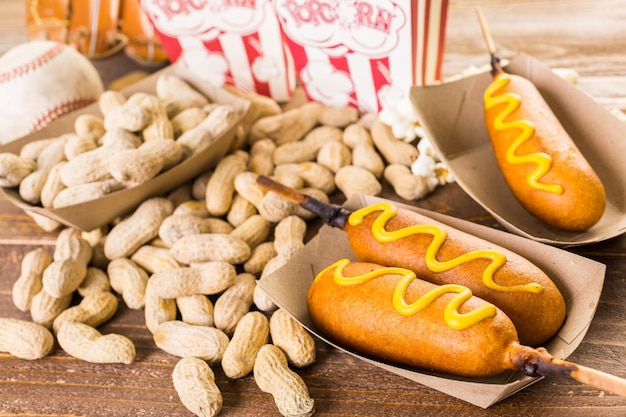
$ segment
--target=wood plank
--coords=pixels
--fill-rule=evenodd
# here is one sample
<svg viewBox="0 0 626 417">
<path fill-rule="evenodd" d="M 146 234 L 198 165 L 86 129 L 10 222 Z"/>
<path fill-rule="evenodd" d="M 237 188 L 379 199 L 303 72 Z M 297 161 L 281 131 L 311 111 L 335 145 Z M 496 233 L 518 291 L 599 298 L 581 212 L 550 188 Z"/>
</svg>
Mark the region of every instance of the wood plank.
<svg viewBox="0 0 626 417">
<path fill-rule="evenodd" d="M 580 75 L 579 87 L 608 107 L 626 108 L 626 32 L 622 29 L 626 16 L 626 0 L 511 0 L 451 0 L 444 70 L 447 76 L 455 75 L 472 65 L 481 66 L 488 61 L 474 9 L 479 4 L 486 17 L 500 52 L 506 58 L 522 52 L 535 56 L 551 66 L 575 69 Z M 57 346 L 47 358 L 35 361 L 20 360 L 0 352 L 0 415 L 31 416 L 35 415 L 64 416 L 71 415 L 125 417 L 131 415 L 154 416 L 191 416 L 190 412 L 180 403 L 171 382 L 171 373 L 178 358 L 157 348 L 144 324 L 143 312 L 130 310 L 121 303 L 116 316 L 99 329 L 104 333 L 120 333 L 132 339 L 137 348 L 137 361 L 131 365 L 106 365 L 90 364 L 70 357 Z M 546 378 L 486 410 L 481 409 L 367 364 L 320 342 L 317 347 L 317 362 L 299 371 L 316 402 L 317 416 L 381 416 L 400 417 L 421 415 L 449 417 L 490 416 L 521 416 L 616 417 L 626 415 L 626 399 L 566 380 Z M 570 250 L 606 264 L 607 275 L 600 303 L 585 339 L 570 360 L 626 377 L 625 347 L 626 321 L 626 237 L 622 236 L 609 241 Z M 20 262 L 26 252 L 40 246 L 53 252 L 56 234 L 43 231 L 23 212 L 0 197 L 0 317 L 30 318 L 28 313 L 18 311 L 12 304 L 11 288 L 20 271 Z M 218 367 L 214 367 L 217 383 L 224 396 L 223 416 L 251 417 L 279 415 L 271 396 L 260 391 L 251 376 L 237 380 L 228 379 Z M 494 219 L 455 184 L 440 188 L 415 205 L 500 229 Z M 3 0 L 0 16 L 0 53 L 25 40 L 23 0 Z M 107 83 L 138 67 L 121 54 L 106 60 L 93 61 Z"/>
</svg>

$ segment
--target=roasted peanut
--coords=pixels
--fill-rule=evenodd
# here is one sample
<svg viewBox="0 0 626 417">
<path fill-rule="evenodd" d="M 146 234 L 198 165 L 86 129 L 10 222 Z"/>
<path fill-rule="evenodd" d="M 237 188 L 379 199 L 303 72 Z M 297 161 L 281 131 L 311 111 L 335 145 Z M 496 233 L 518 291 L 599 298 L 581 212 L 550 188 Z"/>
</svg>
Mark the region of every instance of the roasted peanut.
<svg viewBox="0 0 626 417">
<path fill-rule="evenodd" d="M 254 214 L 245 220 L 230 232 L 230 236 L 243 240 L 251 249 L 266 241 L 270 233 L 270 222 L 262 216 L 258 214 Z"/>
<path fill-rule="evenodd" d="M 83 323 L 95 328 L 109 320 L 116 313 L 118 305 L 118 301 L 116 296 L 110 292 L 101 292 L 97 293 L 91 293 L 84 297 L 78 305 L 69 308 L 65 310 L 56 317 L 52 326 L 55 333 L 57 333 L 63 322 L 68 321 Z"/>
<path fill-rule="evenodd" d="M 233 198 L 230 208 L 226 216 L 228 223 L 235 227 L 241 225 L 245 220 L 254 215 L 258 213 L 256 207 L 248 200 L 238 193 L 236 193 Z"/>
<path fill-rule="evenodd" d="M 269 176 L 272 175 L 274 169 L 273 158 L 273 154 L 276 148 L 276 143 L 267 137 L 266 139 L 261 139 L 254 143 L 252 145 L 250 149 L 250 158 L 248 162 L 248 170 L 257 174 Z"/>
<path fill-rule="evenodd" d="M 172 203 L 168 199 L 157 197 L 153 197 L 141 203 L 131 216 L 123 220 L 112 228 L 107 236 L 104 248 L 105 254 L 108 259 L 112 259 L 129 256 L 141 246 L 157 236 L 159 227 L 164 218 L 171 214 L 173 207 Z"/>
<path fill-rule="evenodd" d="M 343 137 L 343 131 L 337 127 L 329 126 L 318 126 L 306 134 L 301 141 L 310 145 L 318 151 L 325 144 L 333 141 L 337 142 L 341 142 Z"/>
<path fill-rule="evenodd" d="M 284 256 L 290 257 L 296 252 L 304 247 L 304 239 L 307 228 L 306 222 L 298 216 L 292 215 L 283 219 L 276 225 L 274 233 L 274 247 L 277 253 Z"/>
<path fill-rule="evenodd" d="M 164 322 L 175 320 L 177 315 L 177 311 L 176 300 L 172 298 L 162 298 L 156 293 L 157 287 L 154 285 L 150 285 L 151 277 L 146 287 L 144 313 L 145 322 L 146 326 L 151 333 L 154 333 L 159 325 Z"/>
<path fill-rule="evenodd" d="M 265 194 L 264 190 L 256 181 L 259 175 L 249 171 L 244 171 L 237 175 L 234 180 L 234 188 L 237 193 L 256 207 L 258 207 Z"/>
<path fill-rule="evenodd" d="M 61 297 L 54 297 L 49 294 L 43 289 L 33 296 L 31 303 L 30 311 L 31 319 L 35 322 L 49 328 L 51 328 L 54 319 L 70 305 L 72 298 L 72 294 L 68 294 Z"/>
<path fill-rule="evenodd" d="M 356 124 L 360 125 L 364 127 L 368 130 L 370 130 L 373 124 L 379 119 L 378 114 L 377 112 L 370 112 L 362 115 L 356 123 Z"/>
<path fill-rule="evenodd" d="M 228 85 L 224 85 L 222 88 L 238 96 L 250 101 L 249 109 L 242 123 L 245 127 L 247 131 L 255 121 L 264 117 L 273 116 L 281 113 L 282 111 L 280 105 L 276 100 L 261 94 L 254 92 L 250 92 L 244 91 L 234 86 Z"/>
<path fill-rule="evenodd" d="M 402 198 L 408 200 L 415 200 L 425 197 L 430 191 L 426 179 L 412 174 L 410 168 L 404 165 L 398 164 L 389 164 L 384 171 L 384 177 L 393 188 L 396 194 Z"/>
<path fill-rule="evenodd" d="M 97 181 L 76 185 L 62 189 L 54 198 L 52 205 L 53 208 L 58 208 L 78 204 L 84 202 L 93 200 L 104 197 L 106 195 L 122 188 L 122 184 L 113 179 L 106 179 L 108 180 Z M 42 191 L 42 199 L 43 197 L 43 189 Z"/>
<path fill-rule="evenodd" d="M 136 134 L 122 128 L 116 127 L 108 130 L 100 139 L 98 145 L 108 150 L 109 152 L 118 150 L 138 148 L 144 141 Z"/>
<path fill-rule="evenodd" d="M 87 265 L 92 257 L 93 249 L 89 242 L 83 238 L 81 232 L 72 228 L 69 227 L 65 228 L 58 234 L 53 255 L 54 261 L 68 260 L 72 260 L 84 265 Z"/>
<path fill-rule="evenodd" d="M 172 376 L 174 386 L 183 405 L 194 414 L 199 417 L 213 417 L 220 413 L 223 403 L 223 398 L 221 393 L 215 382 L 214 374 L 209 365 L 203 360 L 192 357 L 187 357 L 179 360 L 174 368 Z"/>
<path fill-rule="evenodd" d="M 191 215 L 196 217 L 205 218 L 210 216 L 206 208 L 206 204 L 202 201 L 193 199 L 188 201 L 183 202 L 177 206 L 174 210 L 172 214 L 175 215 Z M 195 198 L 194 192 L 192 188 L 192 197 Z M 204 197 L 204 190 L 202 194 Z"/>
<path fill-rule="evenodd" d="M 165 106 L 159 97 L 150 94 L 146 94 L 140 104 L 146 111 L 149 118 L 149 122 L 142 130 L 142 136 L 145 142 L 161 139 L 174 139 L 174 131 Z"/>
<path fill-rule="evenodd" d="M 48 173 L 40 170 L 36 170 L 24 177 L 20 183 L 18 191 L 21 199 L 33 205 L 38 205 L 41 201 L 41 193 L 46 181 L 47 181 Z"/>
<path fill-rule="evenodd" d="M 116 334 L 103 335 L 97 330 L 87 324 L 65 320 L 61 322 L 56 334 L 59 345 L 65 352 L 72 356 L 85 361 L 93 363 L 118 363 L 129 364 L 134 361 L 136 354 L 135 347 L 131 340 L 122 335 Z"/>
<path fill-rule="evenodd" d="M 52 263 L 53 259 L 51 255 L 43 248 L 37 248 L 26 253 L 22 259 L 20 274 L 18 278 L 13 285 L 12 290 L 12 294 L 13 302 L 18 309 L 22 311 L 28 311 L 31 305 L 32 299 L 43 287 L 42 280 L 44 270 Z"/>
<path fill-rule="evenodd" d="M 243 273 L 236 276 L 234 283 L 219 296 L 214 305 L 214 326 L 224 331 L 228 336 L 232 334 L 240 319 L 248 312 L 253 301 L 253 295 L 256 284 L 256 277 L 248 273 Z"/>
<path fill-rule="evenodd" d="M 359 117 L 359 112 L 357 108 L 352 106 L 343 106 L 335 107 L 325 106 L 317 117 L 320 124 L 342 128 L 344 128 L 349 125 L 358 121 Z"/>
<path fill-rule="evenodd" d="M 208 212 L 214 216 L 221 216 L 227 213 L 231 205 L 234 191 L 234 181 L 237 175 L 246 170 L 246 160 L 237 154 L 230 154 L 223 158 L 217 165 L 207 184 L 205 198 Z"/>
<path fill-rule="evenodd" d="M 246 242 L 239 238 L 234 237 L 229 234 L 213 233 L 203 233 L 183 236 L 174 243 L 170 249 L 170 254 L 174 259 L 183 264 L 199 263 L 213 261 L 221 261 L 228 262 L 232 264 L 239 264 L 244 262 L 251 256 L 251 249 Z"/>
<path fill-rule="evenodd" d="M 256 311 L 250 311 L 243 316 L 235 329 L 230 342 L 226 348 L 221 361 L 222 368 L 226 376 L 233 379 L 241 378 L 249 374 L 253 370 L 256 357 L 261 348 L 268 342 L 269 336 L 269 327 L 268 320 L 264 314 Z"/>
<path fill-rule="evenodd" d="M 360 194 L 374 196 L 378 195 L 382 190 L 382 185 L 371 172 L 363 168 L 351 165 L 341 168 L 335 175 L 335 182 L 338 189 L 348 198 L 356 194 Z"/>
<path fill-rule="evenodd" d="M 111 286 L 117 293 L 121 295 L 126 305 L 131 309 L 142 309 L 145 304 L 145 296 L 146 288 L 149 277 L 146 271 L 131 260 L 127 258 L 117 258 L 110 261 L 108 265 L 107 270 Z"/>
<path fill-rule="evenodd" d="M 197 294 L 215 294 L 223 291 L 232 285 L 235 281 L 236 276 L 235 267 L 227 262 L 215 261 L 203 263 L 189 267 L 180 267 L 159 272 L 152 275 L 148 283 L 148 285 L 153 293 L 164 299 L 174 299 L 180 297 Z"/>
<path fill-rule="evenodd" d="M 416 147 L 394 137 L 389 126 L 385 125 L 382 121 L 376 120 L 372 125 L 370 131 L 372 139 L 376 147 L 388 164 L 399 164 L 409 166 L 417 159 L 418 151 Z"/>
<path fill-rule="evenodd" d="M 273 242 L 269 241 L 260 244 L 253 249 L 251 256 L 243 265 L 244 271 L 258 276 L 263 270 L 269 260 L 277 255 Z"/>
<path fill-rule="evenodd" d="M 200 107 L 200 108 L 209 103 L 208 98 L 198 91 L 193 88 L 187 81 L 175 75 L 169 74 L 158 76 L 158 78 L 155 86 L 157 96 L 164 101 L 173 100 L 179 100 L 183 102 L 186 107 Z"/>
<path fill-rule="evenodd" d="M 274 165 L 279 165 L 291 163 L 296 163 L 315 160 L 319 150 L 319 148 L 308 142 L 301 140 L 302 141 L 288 142 L 276 147 L 272 155 L 272 160 Z"/>
<path fill-rule="evenodd" d="M 54 345 L 54 338 L 51 332 L 45 327 L 39 324 L 29 321 L 10 318 L 0 318 L 0 352 L 5 352 L 21 359 L 32 360 L 40 359 L 48 354 L 52 349 Z"/>
<path fill-rule="evenodd" d="M 47 232 L 52 232 L 60 228 L 62 225 L 61 223 L 55 220 L 43 215 L 32 211 L 25 208 L 24 213 L 33 219 L 32 220 L 43 230 Z"/>
<path fill-rule="evenodd" d="M 87 273 L 84 279 L 80 285 L 77 289 L 78 293 L 83 297 L 93 293 L 104 292 L 109 292 L 111 289 L 109 278 L 105 272 L 101 269 L 97 267 L 91 266 L 87 268 Z"/>
<path fill-rule="evenodd" d="M 252 125 L 249 134 L 249 141 L 251 144 L 261 139 L 269 138 L 275 141 L 278 146 L 284 143 L 298 141 L 317 124 L 318 117 L 323 107 L 320 103 L 312 102 L 279 114 L 274 115 L 261 118 L 255 121 Z"/>
<path fill-rule="evenodd" d="M 184 183 L 179 185 L 167 193 L 166 198 L 171 201 L 174 207 L 177 208 L 181 204 L 192 200 L 192 194 L 191 185 L 188 181 Z"/>
<path fill-rule="evenodd" d="M 172 139 L 155 139 L 144 143 L 136 149 L 128 149 L 119 151 L 110 161 L 109 165 L 110 175 L 119 181 L 130 186 L 141 184 L 153 178 L 163 171 L 168 169 L 175 165 L 182 160 L 183 156 L 182 149 L 178 143 Z"/>
<path fill-rule="evenodd" d="M 12 153 L 0 153 L 0 186 L 9 188 L 18 186 L 25 177 L 37 169 L 37 163 L 32 159 L 24 158 Z"/>
<path fill-rule="evenodd" d="M 178 320 L 173 320 L 159 324 L 153 335 L 154 342 L 159 348 L 170 354 L 181 357 L 194 357 L 202 359 L 214 364 L 219 364 L 229 342 L 228 336 L 222 331 L 214 327 L 191 325 Z"/>
<path fill-rule="evenodd" d="M 185 157 L 187 157 L 201 151 L 213 143 L 231 127 L 238 114 L 234 107 L 226 104 L 223 104 L 218 106 L 207 115 L 205 119 L 193 128 L 188 130 L 179 136 L 176 140 L 182 147 Z"/>
<path fill-rule="evenodd" d="M 326 166 L 320 163 L 314 162 L 299 162 L 301 163 L 277 165 L 274 172 L 275 176 L 287 173 L 295 174 L 302 178 L 304 186 L 309 187 L 317 188 L 328 194 L 332 194 L 336 189 L 334 177 L 334 172 Z M 299 189 L 303 187 L 295 187 Z"/>
<path fill-rule="evenodd" d="M 77 156 L 90 151 L 94 150 L 98 147 L 98 143 L 91 138 L 85 137 L 74 134 L 69 136 L 67 140 L 64 145 L 64 153 L 65 159 L 69 161 Z"/>
<path fill-rule="evenodd" d="M 87 265 L 71 259 L 65 259 L 52 262 L 44 271 L 42 281 L 44 290 L 53 297 L 58 298 L 72 294 L 77 289 L 84 279 L 87 272 Z"/>
<path fill-rule="evenodd" d="M 351 164 L 352 156 L 350 148 L 340 141 L 330 141 L 321 146 L 317 155 L 316 162 L 336 173 L 341 167 Z"/>
<path fill-rule="evenodd" d="M 40 152 L 37 158 L 37 169 L 42 171 L 47 172 L 55 165 L 58 163 L 66 160 L 65 153 L 64 151 L 66 142 L 71 135 L 69 134 L 65 134 L 60 136 L 59 136 Z"/>
<path fill-rule="evenodd" d="M 284 416 L 291 417 L 311 416 L 314 412 L 314 400 L 310 398 L 306 385 L 299 375 L 289 369 L 287 360 L 282 350 L 276 346 L 270 344 L 266 344 L 260 349 L 255 362 L 253 371 L 254 375 L 254 379 L 260 389 L 272 395 L 280 413 Z"/>
<path fill-rule="evenodd" d="M 290 364 L 297 367 L 302 367 L 307 366 L 315 362 L 316 356 L 315 342 L 310 333 L 285 310 L 279 309 L 274 311 L 269 321 L 270 334 L 272 339 L 272 343 L 282 349 Z"/>
<path fill-rule="evenodd" d="M 172 214 L 163 220 L 159 228 L 159 236 L 167 246 L 171 247 L 177 240 L 184 236 L 188 235 L 206 233 L 230 233 L 234 228 L 223 220 L 215 217 L 206 217 L 202 218 L 191 214 Z"/>
<path fill-rule="evenodd" d="M 203 326 L 214 326 L 214 307 L 212 302 L 206 295 L 200 294 L 195 294 L 176 298 L 176 304 L 180 313 L 182 321 L 188 324 Z"/>
<path fill-rule="evenodd" d="M 257 285 L 254 290 L 253 297 L 253 303 L 260 311 L 267 312 L 273 311 L 277 309 L 277 306 L 268 294 Z M 267 269 L 269 274 L 268 266 L 273 263 L 282 265 L 288 260 L 284 257 L 278 255 L 269 261 L 261 276 L 261 278 Z M 276 267 L 271 270 L 277 269 Z M 280 260 L 280 262 L 276 261 Z"/>
<path fill-rule="evenodd" d="M 98 116 L 90 114 L 81 114 L 75 119 L 74 124 L 74 130 L 77 135 L 84 138 L 93 140 L 95 143 L 105 132 L 104 123 L 103 119 Z"/>
<path fill-rule="evenodd" d="M 51 169 L 47 176 L 46 180 L 42 188 L 41 193 L 40 199 L 41 203 L 44 208 L 51 208 L 53 205 L 55 199 L 59 192 L 66 188 L 66 187 L 61 178 L 61 171 L 63 168 L 63 166 L 68 162 L 64 161 L 57 164 L 53 167 Z"/>
<path fill-rule="evenodd" d="M 290 215 L 295 209 L 296 205 L 290 201 L 286 200 L 273 191 L 268 191 L 259 202 L 257 208 L 260 215 L 269 221 L 275 223 Z"/>
<path fill-rule="evenodd" d="M 152 274 L 181 266 L 169 253 L 169 248 L 165 247 L 159 247 L 152 244 L 141 245 L 131 256 L 130 259 L 150 274 Z"/>
<path fill-rule="evenodd" d="M 174 133 L 174 137 L 177 138 L 185 132 L 190 130 L 195 127 L 206 118 L 207 115 L 205 111 L 199 107 L 190 107 L 183 110 L 179 113 L 174 116 L 171 121 Z"/>
<path fill-rule="evenodd" d="M 40 139 L 29 142 L 24 144 L 21 148 L 18 155 L 22 158 L 29 159 L 36 161 L 42 151 L 43 152 L 51 143 L 58 141 L 58 137 L 52 137 L 50 138 Z"/>
<path fill-rule="evenodd" d="M 150 116 L 147 110 L 135 101 L 130 99 L 122 105 L 111 109 L 104 115 L 104 126 L 107 131 L 117 128 L 121 128 L 131 132 L 139 132 L 147 126 L 150 120 Z"/>
<path fill-rule="evenodd" d="M 385 166 L 383 159 L 372 144 L 364 143 L 360 143 L 355 145 L 352 151 L 352 165 L 362 168 L 364 168 L 372 173 L 376 178 L 380 178 L 383 174 Z"/>
<path fill-rule="evenodd" d="M 107 179 L 111 177 L 109 166 L 110 161 L 114 159 L 114 156 L 108 148 L 99 147 L 91 151 L 80 154 L 68 161 L 62 168 L 60 173 L 61 179 L 66 186 L 70 186 L 88 183 Z"/>
<path fill-rule="evenodd" d="M 343 131 L 342 142 L 347 146 L 353 150 L 358 144 L 364 144 L 368 145 L 373 146 L 373 142 L 368 129 L 363 125 L 359 123 L 353 123 L 346 127 Z"/>
<path fill-rule="evenodd" d="M 105 115 L 114 108 L 122 106 L 126 102 L 126 98 L 121 92 L 112 90 L 105 90 L 100 96 L 98 100 L 98 106 L 102 114 Z"/>
</svg>

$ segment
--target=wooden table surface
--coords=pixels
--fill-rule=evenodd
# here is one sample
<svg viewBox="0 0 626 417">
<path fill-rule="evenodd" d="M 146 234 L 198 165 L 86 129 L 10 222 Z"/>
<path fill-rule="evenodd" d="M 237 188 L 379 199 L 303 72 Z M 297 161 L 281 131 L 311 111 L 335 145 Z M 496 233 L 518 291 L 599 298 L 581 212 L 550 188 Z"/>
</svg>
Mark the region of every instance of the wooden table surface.
<svg viewBox="0 0 626 417">
<path fill-rule="evenodd" d="M 470 65 L 482 65 L 488 60 L 473 8 L 479 4 L 485 14 L 499 50 L 504 57 L 523 51 L 542 60 L 550 66 L 575 69 L 580 75 L 579 87 L 608 107 L 626 107 L 626 0 L 480 1 L 450 0 L 444 73 L 454 75 Z M 97 365 L 76 360 L 57 348 L 45 359 L 26 362 L 0 352 L 0 415 L 36 416 L 192 416 L 180 402 L 171 382 L 171 373 L 177 358 L 158 349 L 144 325 L 142 313 L 121 307 L 116 316 L 101 328 L 103 333 L 116 332 L 130 337 L 137 346 L 137 360 L 131 365 Z M 317 416 L 586 416 L 626 416 L 626 399 L 568 380 L 547 378 L 485 410 L 386 372 L 318 342 L 318 358 L 315 364 L 299 371 L 315 400 Z M 572 249 L 577 253 L 606 264 L 606 280 L 597 312 L 586 337 L 570 359 L 576 363 L 626 377 L 626 238 L 618 237 L 606 242 Z M 19 274 L 21 258 L 28 251 L 41 246 L 52 249 L 56 234 L 41 231 L 26 214 L 0 198 L 0 317 L 29 318 L 28 314 L 19 312 L 12 304 L 11 286 Z M 279 416 L 272 398 L 258 389 L 252 377 L 230 381 L 218 367 L 215 377 L 224 397 L 223 416 Z M 440 188 L 415 205 L 497 228 L 498 224 L 454 183 Z M 24 40 L 22 0 L 3 0 L 0 16 L 0 47 L 2 51 Z M 95 63 L 107 82 L 137 67 L 121 55 Z"/>
</svg>

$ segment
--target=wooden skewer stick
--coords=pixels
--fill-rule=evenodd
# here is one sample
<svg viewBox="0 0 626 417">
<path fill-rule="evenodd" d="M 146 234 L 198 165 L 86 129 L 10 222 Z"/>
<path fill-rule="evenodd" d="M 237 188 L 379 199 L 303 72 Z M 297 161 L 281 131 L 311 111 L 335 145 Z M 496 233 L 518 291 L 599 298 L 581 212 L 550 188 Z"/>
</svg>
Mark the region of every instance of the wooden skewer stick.
<svg viewBox="0 0 626 417">
<path fill-rule="evenodd" d="M 521 371 L 530 376 L 553 376 L 566 378 L 570 378 L 584 384 L 609 392 L 622 396 L 626 396 L 626 379 L 621 378 L 607 373 L 553 357 L 545 348 L 534 348 L 518 345 L 511 354 L 513 364 Z"/>
<path fill-rule="evenodd" d="M 484 39 L 486 43 L 487 49 L 490 55 L 491 61 L 491 71 L 492 75 L 494 75 L 502 70 L 500 64 L 500 60 L 498 56 L 497 56 L 495 44 L 486 24 L 486 20 L 480 8 L 476 7 L 476 11 L 479 22 Z"/>
<path fill-rule="evenodd" d="M 293 189 L 271 179 L 265 176 L 260 175 L 257 179 L 257 183 L 265 189 L 276 193 L 283 198 L 308 210 L 322 218 L 326 223 L 333 227 L 343 229 L 350 212 L 338 205 L 324 203 L 310 196 Z"/>
<path fill-rule="evenodd" d="M 534 348 L 516 344 L 510 349 L 511 369 L 520 371 L 529 376 L 535 377 L 540 376 L 553 376 L 573 379 L 587 385 L 626 397 L 626 379 L 622 378 L 553 357 L 545 348 Z M 299 191 L 284 185 L 265 176 L 260 175 L 257 179 L 257 183 L 266 190 L 274 192 L 283 198 L 306 209 L 319 216 L 331 226 L 343 229 L 351 212 L 338 205 L 325 203 Z"/>
</svg>

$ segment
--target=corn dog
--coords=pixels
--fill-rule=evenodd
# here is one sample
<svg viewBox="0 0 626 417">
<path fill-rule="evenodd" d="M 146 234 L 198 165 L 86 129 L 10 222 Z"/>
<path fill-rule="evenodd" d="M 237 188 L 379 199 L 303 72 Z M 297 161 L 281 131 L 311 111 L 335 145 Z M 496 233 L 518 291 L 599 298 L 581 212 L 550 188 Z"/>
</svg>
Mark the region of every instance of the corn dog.
<svg viewBox="0 0 626 417">
<path fill-rule="evenodd" d="M 330 225 L 344 230 L 357 260 L 412 270 L 422 279 L 438 285 L 453 283 L 468 287 L 475 295 L 498 306 L 514 323 L 521 343 L 532 346 L 540 345 L 555 335 L 564 321 L 566 310 L 563 297 L 554 283 L 541 269 L 526 259 L 506 249 L 438 222 L 412 211 L 401 209 L 390 203 L 381 203 L 350 212 L 339 206 L 326 204 L 265 177 L 259 177 L 257 183 L 319 215 Z"/>
<path fill-rule="evenodd" d="M 493 80 L 484 92 L 484 111 L 485 125 L 500 170 L 508 186 L 521 205 L 530 213 L 545 223 L 558 229 L 575 232 L 583 231 L 593 226 L 601 219 L 606 207 L 606 196 L 604 187 L 599 177 L 580 151 L 533 83 L 524 77 L 504 72 L 500 65 L 480 11 L 477 11 L 491 55 Z"/>
<path fill-rule="evenodd" d="M 532 348 L 519 343 L 514 325 L 500 309 L 472 295 L 468 288 L 454 284 L 438 286 L 419 279 L 413 272 L 403 268 L 391 267 L 342 259 L 317 274 L 308 292 L 307 301 L 310 315 L 317 329 L 343 347 L 368 356 L 396 364 L 467 377 L 489 377 L 508 370 L 518 370 L 530 376 L 554 376 L 570 378 L 621 395 L 626 395 L 626 380 L 621 378 L 553 357 L 543 348 Z"/>
</svg>

